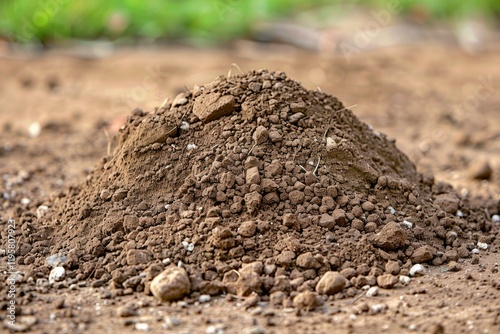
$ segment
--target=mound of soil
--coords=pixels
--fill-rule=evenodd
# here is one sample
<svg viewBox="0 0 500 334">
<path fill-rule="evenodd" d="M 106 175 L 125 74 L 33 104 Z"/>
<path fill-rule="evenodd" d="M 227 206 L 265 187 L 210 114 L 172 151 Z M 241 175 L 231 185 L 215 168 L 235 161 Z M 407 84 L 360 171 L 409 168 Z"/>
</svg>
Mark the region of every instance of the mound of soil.
<svg viewBox="0 0 500 334">
<path fill-rule="evenodd" d="M 67 255 L 66 268 L 68 277 L 76 281 L 89 280 L 95 286 L 109 284 L 117 294 L 127 291 L 150 292 L 151 280 L 168 266 L 182 266 L 189 275 L 191 295 L 233 293 L 244 296 L 254 292 L 264 295 L 316 289 L 320 278 L 329 271 L 339 271 L 353 287 L 333 293 L 353 295 L 364 285 L 390 286 L 396 282 L 384 275 L 408 274 L 412 265 L 419 263 L 439 264 L 471 256 L 478 242 L 491 243 L 492 237 L 485 234 L 493 226 L 483 207 L 488 206 L 490 215 L 499 212 L 499 203 L 478 203 L 458 194 L 448 185 L 435 183 L 432 176 L 419 174 L 411 161 L 396 148 L 394 141 L 364 124 L 336 98 L 318 91 L 309 91 L 283 73 L 260 70 L 227 78 L 220 77 L 210 84 L 197 86 L 151 113 L 135 110 L 121 130 L 118 145 L 111 156 L 103 158 L 84 183 L 53 199 L 46 214 L 29 221 L 33 246 L 18 259 L 26 265 L 32 265 L 32 277 L 47 277 L 50 270 L 45 258 L 54 254 Z"/>
</svg>

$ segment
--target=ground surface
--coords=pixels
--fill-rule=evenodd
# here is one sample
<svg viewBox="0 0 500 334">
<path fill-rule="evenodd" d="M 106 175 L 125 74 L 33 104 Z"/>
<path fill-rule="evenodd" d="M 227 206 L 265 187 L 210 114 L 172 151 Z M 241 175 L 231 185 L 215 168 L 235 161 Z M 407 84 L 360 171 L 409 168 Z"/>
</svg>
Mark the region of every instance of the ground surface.
<svg viewBox="0 0 500 334">
<path fill-rule="evenodd" d="M 310 89 L 318 88 L 341 99 L 360 119 L 397 140 L 397 146 L 415 162 L 420 172 L 433 172 L 437 179 L 449 182 L 461 193 L 498 198 L 500 193 L 500 131 L 498 121 L 500 104 L 498 54 L 488 53 L 472 57 L 457 50 L 435 46 L 385 49 L 361 54 L 352 58 L 308 53 L 284 46 L 269 46 L 242 42 L 227 50 L 212 51 L 181 48 L 152 51 L 123 51 L 103 60 L 89 60 L 53 53 L 31 60 L 2 59 L 0 66 L 0 174 L 4 175 L 2 188 L 9 180 L 19 195 L 30 199 L 29 208 L 35 208 L 72 185 L 83 182 L 87 174 L 113 144 L 111 138 L 135 106 L 149 110 L 193 85 L 210 82 L 219 75 L 239 71 L 233 62 L 243 70 L 266 68 L 283 71 Z M 22 306 L 18 321 L 37 321 L 27 329 L 32 332 L 134 332 L 145 323 L 152 332 L 193 333 L 259 333 L 257 326 L 267 333 L 295 332 L 326 333 L 334 329 L 342 333 L 386 332 L 477 333 L 500 333 L 500 322 L 498 264 L 498 239 L 480 254 L 478 264 L 466 259 L 458 272 L 449 272 L 447 267 L 431 267 L 425 276 L 412 280 L 409 286 L 380 291 L 379 296 L 370 298 L 363 296 L 325 303 L 315 312 L 298 314 L 292 309 L 273 310 L 265 302 L 247 310 L 240 306 L 243 300 L 218 297 L 204 304 L 180 303 L 161 305 L 154 298 L 139 294 L 111 298 L 106 288 L 79 288 L 69 291 L 45 290 L 35 291 L 31 302 Z M 494 171 L 489 181 L 473 181 L 469 175 L 476 165 L 487 161 Z M 124 306 L 130 306 L 138 314 L 128 318 L 118 317 L 117 312 Z M 4 229 L 8 215 L 17 215 L 6 207 L 1 209 Z M 374 315 L 369 311 L 373 305 L 384 305 L 384 311 Z M 37 123 L 42 127 L 39 136 L 31 139 L 29 130 L 36 132 Z"/>
</svg>

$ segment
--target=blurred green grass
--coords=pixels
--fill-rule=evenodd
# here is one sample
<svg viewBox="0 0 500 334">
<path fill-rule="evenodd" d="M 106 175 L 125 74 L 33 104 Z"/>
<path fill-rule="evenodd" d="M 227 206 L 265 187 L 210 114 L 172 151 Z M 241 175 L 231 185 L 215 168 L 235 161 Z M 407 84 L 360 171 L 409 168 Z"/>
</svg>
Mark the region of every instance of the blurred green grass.
<svg viewBox="0 0 500 334">
<path fill-rule="evenodd" d="M 36 41 L 48 42 L 68 38 L 87 39 L 134 40 L 138 38 L 152 39 L 170 39 L 193 38 L 221 41 L 248 34 L 251 24 L 257 21 L 271 20 L 298 14 L 304 11 L 323 6 L 360 4 L 377 8 L 387 7 L 387 0 L 359 0 L 355 1 L 335 0 L 189 0 L 182 1 L 172 0 L 159 0 L 143 1 L 135 0 L 81 1 L 59 0 L 0 0 L 0 35 L 4 38 L 22 43 Z M 500 0 L 469 0 L 465 1 L 451 0 L 399 0 L 405 14 L 417 9 L 432 18 L 445 19 L 472 14 L 489 15 L 498 15 L 500 11 Z"/>
</svg>

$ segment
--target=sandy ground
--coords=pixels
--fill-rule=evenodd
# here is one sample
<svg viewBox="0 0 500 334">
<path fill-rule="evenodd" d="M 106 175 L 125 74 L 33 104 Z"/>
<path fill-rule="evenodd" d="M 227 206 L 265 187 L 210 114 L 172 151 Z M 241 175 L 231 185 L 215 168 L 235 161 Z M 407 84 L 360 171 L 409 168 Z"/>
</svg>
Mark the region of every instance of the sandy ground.
<svg viewBox="0 0 500 334">
<path fill-rule="evenodd" d="M 397 146 L 414 161 L 421 172 L 433 172 L 437 179 L 451 183 L 462 194 L 500 198 L 500 130 L 498 126 L 500 111 L 500 70 L 497 53 L 485 53 L 472 57 L 459 50 L 436 45 L 392 48 L 361 53 L 348 59 L 340 55 L 309 53 L 286 46 L 238 42 L 226 50 L 198 50 L 181 47 L 153 50 L 121 50 L 102 60 L 88 60 L 53 51 L 31 60 L 0 59 L 0 174 L 6 179 L 18 176 L 19 182 L 13 186 L 20 196 L 30 198 L 32 206 L 43 204 L 70 186 L 84 181 L 88 172 L 113 145 L 113 135 L 134 107 L 149 110 L 193 85 L 210 82 L 219 75 L 263 68 L 282 70 L 311 89 L 320 89 L 337 97 L 353 110 L 360 119 L 397 140 Z M 369 332 L 500 333 L 500 282 L 498 276 L 499 248 L 498 239 L 476 261 L 466 260 L 455 273 L 444 267 L 429 267 L 426 275 L 411 282 L 409 286 L 380 291 L 378 296 L 370 298 L 363 296 L 328 302 L 314 312 L 297 312 L 293 309 L 274 310 L 264 301 L 246 310 L 241 299 L 217 297 L 206 303 L 187 301 L 166 305 L 142 294 L 113 297 L 106 288 L 77 287 L 73 290 L 33 289 L 31 301 L 21 307 L 17 322 L 27 322 L 27 331 L 36 333 L 119 332 L 135 332 L 146 327 L 150 332 L 185 333 L 365 333 Z M 491 179 L 479 181 L 472 178 L 486 164 L 491 167 Z M 17 214 L 4 205 L 0 210 L 2 228 L 6 229 L 7 218 Z M 132 317 L 119 317 L 124 307 L 134 309 Z M 6 320 L 7 304 L 1 302 L 0 320 Z"/>
</svg>

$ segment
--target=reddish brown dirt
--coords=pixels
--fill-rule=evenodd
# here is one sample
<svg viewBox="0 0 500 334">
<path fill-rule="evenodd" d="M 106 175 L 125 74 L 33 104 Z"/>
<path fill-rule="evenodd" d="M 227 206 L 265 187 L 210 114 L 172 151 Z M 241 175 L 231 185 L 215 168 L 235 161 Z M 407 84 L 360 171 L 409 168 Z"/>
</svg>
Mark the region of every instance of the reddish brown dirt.
<svg viewBox="0 0 500 334">
<path fill-rule="evenodd" d="M 402 49 L 363 55 L 348 64 L 343 60 L 298 53 L 280 62 L 280 53 L 246 49 L 244 55 L 270 58 L 258 61 L 212 52 L 200 64 L 182 64 L 192 50 L 171 51 L 167 62 L 159 54 L 127 55 L 120 59 L 87 62 L 55 56 L 29 62 L 8 61 L 2 101 L 3 151 L 0 166 L 8 199 L 3 202 L 4 217 L 14 217 L 18 223 L 19 267 L 27 273 L 19 285 L 20 321 L 38 320 L 30 331 L 57 327 L 64 331 L 115 328 L 143 322 L 156 331 L 175 317 L 181 321 L 172 331 L 201 332 L 224 328 L 224 332 L 239 332 L 244 327 L 260 326 L 267 332 L 294 331 L 300 332 L 361 331 L 376 327 L 390 331 L 410 330 L 439 332 L 439 322 L 447 332 L 496 332 L 499 320 L 494 298 L 498 296 L 496 227 L 491 222 L 491 215 L 498 214 L 498 132 L 494 123 L 495 81 L 489 86 L 488 62 L 495 58 L 484 54 L 481 61 L 468 58 L 455 51 L 420 48 L 423 58 L 416 64 L 406 58 L 416 51 Z M 278 67 L 294 78 L 305 78 L 304 85 L 314 88 L 311 81 L 340 98 L 345 105 L 321 92 L 308 91 L 279 73 L 255 72 L 245 77 L 232 76 L 185 94 L 187 103 L 172 107 L 169 103 L 155 113 L 134 112 L 117 140 L 108 144 L 107 135 L 115 133 L 134 104 L 149 111 L 167 96 L 175 97 L 185 82 L 187 87 L 212 81 L 224 63 L 236 62 L 241 68 Z M 151 278 L 165 266 L 167 258 L 174 263 L 182 261 L 193 282 L 192 294 L 180 303 L 162 305 L 147 295 Z M 403 274 L 416 262 L 433 262 L 426 275 L 412 280 L 409 286 L 380 290 L 378 297 L 363 297 L 362 280 L 383 272 L 391 258 Z M 322 302 L 314 312 L 292 307 L 292 298 L 299 292 L 313 288 L 327 270 L 342 270 L 353 285 L 332 297 L 315 296 Z M 201 123 L 192 110 L 207 108 L 208 91 L 217 91 L 236 100 L 231 115 Z M 59 290 L 34 282 L 38 278 L 47 278 L 50 270 L 44 257 L 59 252 L 69 256 L 66 281 L 55 283 Z M 406 219 L 415 226 L 403 232 L 399 245 L 394 238 L 384 243 L 375 233 L 392 220 L 401 224 Z M 267 265 L 256 284 L 231 273 L 243 264 L 258 260 Z M 469 179 L 473 163 L 487 158 L 493 169 L 489 182 Z M 128 73 L 159 63 L 160 75 L 146 68 L 139 82 L 124 90 L 123 69 L 131 67 Z M 378 129 L 398 138 L 400 148 L 416 161 L 418 170 L 436 173 L 438 181 L 418 174 L 410 161 Z M 447 56 L 462 62 L 461 81 L 452 79 L 457 67 L 446 67 Z M 36 119 L 43 127 L 37 139 L 27 137 L 27 126 Z M 488 243 L 488 250 L 471 257 L 470 252 L 479 241 Z M 375 127 L 373 131 L 343 107 L 357 103 L 354 114 Z M 448 74 L 429 82 L 429 70 L 438 68 Z M 415 78 L 402 86 L 394 79 L 404 73 Z M 215 295 L 208 303 L 199 305 L 198 298 L 203 292 Z M 49 212 L 39 220 L 35 212 L 40 205 L 48 205 Z M 486 77 L 481 96 L 468 95 L 469 85 L 476 92 Z M 459 194 L 439 183 L 442 179 L 456 184 Z M 462 110 L 451 107 L 469 101 L 477 107 Z M 458 239 L 447 244 L 446 232 L 457 231 Z M 461 271 L 451 273 L 450 260 L 458 260 Z M 262 178 L 257 182 L 249 171 L 254 164 Z M 327 136 L 335 140 L 337 148 L 326 150 Z M 277 291 L 284 291 L 284 302 L 276 306 Z M 316 65 L 294 69 L 296 63 L 309 61 Z M 273 172 L 273 160 L 281 161 L 281 172 Z M 249 84 L 268 82 L 272 85 L 266 89 Z M 298 213 L 297 221 L 284 218 L 288 213 Z M 194 251 L 186 251 L 183 241 L 194 244 Z M 269 134 L 253 135 L 259 125 Z M 59 72 L 50 73 L 50 65 L 58 63 Z M 245 298 L 253 290 L 263 297 Z M 233 316 L 219 315 L 236 307 Z M 190 125 L 189 129 L 178 128 L 183 120 Z M 374 304 L 382 305 L 382 312 L 376 314 Z M 306 116 L 295 123 L 296 112 Z M 31 203 L 19 205 L 22 198 L 29 198 Z M 145 255 L 147 262 L 131 260 Z M 53 307 L 39 308 L 47 300 Z M 485 115 L 480 119 L 473 116 L 475 111 Z M 253 206 L 253 195 L 262 198 Z M 393 71 L 388 77 L 380 67 Z M 189 78 L 183 73 L 202 73 Z M 131 318 L 118 317 L 128 311 Z M 218 298 L 221 293 L 236 297 Z M 457 207 L 465 216 L 457 217 Z M 188 143 L 197 147 L 187 151 Z M 35 110 L 44 110 L 35 118 Z"/>
</svg>

